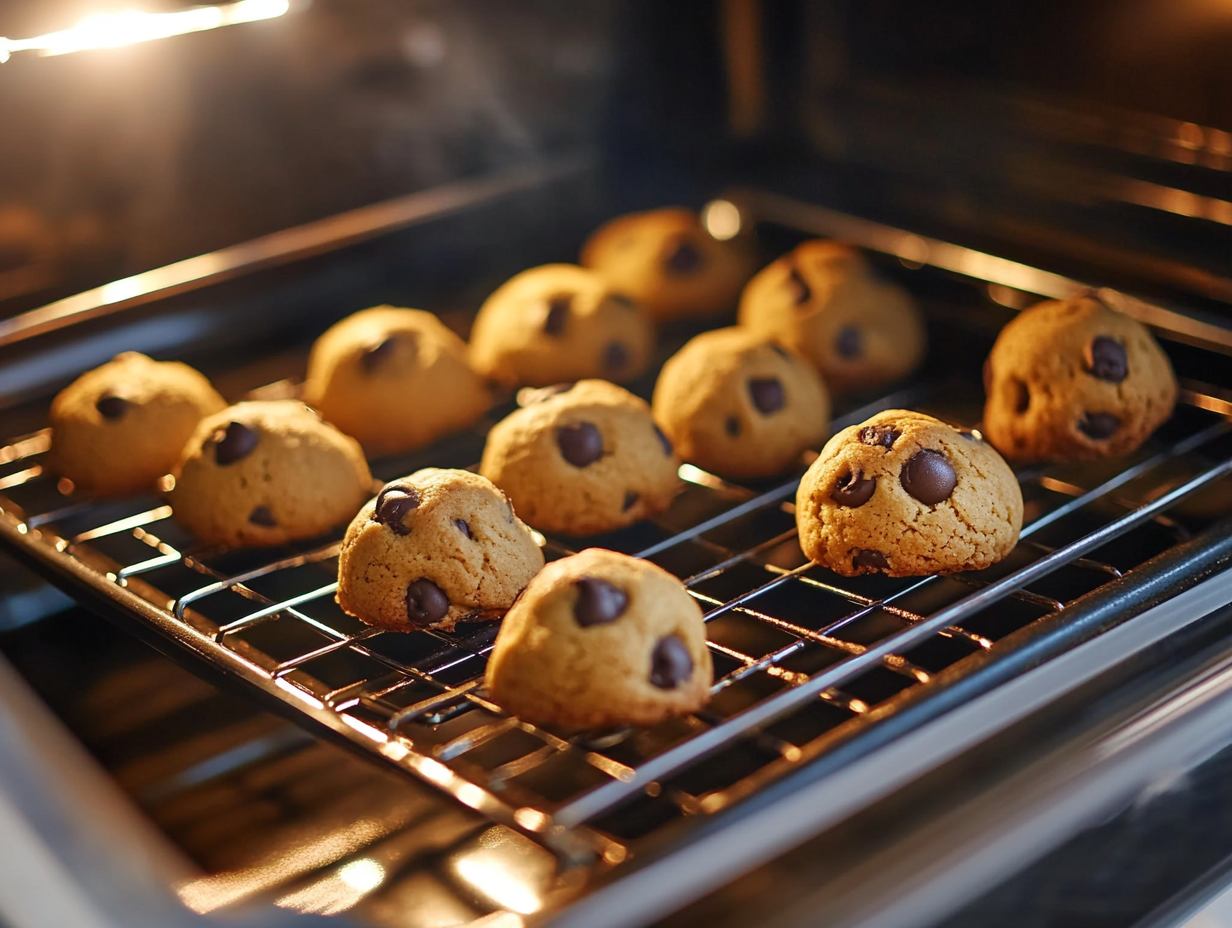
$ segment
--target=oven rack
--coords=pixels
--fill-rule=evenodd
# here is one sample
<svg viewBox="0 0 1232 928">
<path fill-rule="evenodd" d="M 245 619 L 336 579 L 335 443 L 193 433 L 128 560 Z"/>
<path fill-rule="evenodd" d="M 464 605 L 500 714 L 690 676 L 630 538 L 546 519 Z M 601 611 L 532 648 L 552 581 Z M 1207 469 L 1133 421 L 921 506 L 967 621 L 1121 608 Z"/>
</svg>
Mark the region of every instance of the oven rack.
<svg viewBox="0 0 1232 928">
<path fill-rule="evenodd" d="M 927 698 L 930 682 L 963 674 L 977 655 L 995 658 L 999 641 L 1124 574 L 1152 555 L 1187 539 L 1187 528 L 1166 513 L 1232 472 L 1232 404 L 1215 390 L 1189 383 L 1167 433 L 1121 467 L 1035 468 L 1020 473 L 1029 516 L 1018 547 L 1005 564 L 976 574 L 899 579 L 870 576 L 844 579 L 804 561 L 796 542 L 792 506 L 797 480 L 758 490 L 731 484 L 687 464 L 680 469 L 687 488 L 672 508 L 649 523 L 595 541 L 655 561 L 678 575 L 705 609 L 716 672 L 712 702 L 695 716 L 647 729 L 569 734 L 509 717 L 487 699 L 482 686 L 484 661 L 495 635 L 495 625 L 406 633 L 367 628 L 342 613 L 333 601 L 337 538 L 274 551 L 198 551 L 171 519 L 171 508 L 151 498 L 115 503 L 71 500 L 42 468 L 49 433 L 40 431 L 0 449 L 0 532 L 13 547 L 65 583 L 194 654 L 231 678 L 246 682 L 369 754 L 427 781 L 495 821 L 516 828 L 572 863 L 619 864 L 634 844 L 681 817 L 715 814 L 841 744 L 860 737 L 912 700 Z M 887 407 L 927 408 L 962 426 L 973 424 L 945 414 L 962 384 L 923 383 L 842 417 L 835 430 Z M 443 467 L 471 465 L 479 430 L 468 441 L 446 442 L 421 457 Z M 545 537 L 548 559 L 572 553 L 577 542 Z M 1151 536 L 1129 555 L 1113 552 L 1116 540 L 1135 534 Z M 397 462 L 376 462 L 390 477 L 415 469 Z"/>
</svg>

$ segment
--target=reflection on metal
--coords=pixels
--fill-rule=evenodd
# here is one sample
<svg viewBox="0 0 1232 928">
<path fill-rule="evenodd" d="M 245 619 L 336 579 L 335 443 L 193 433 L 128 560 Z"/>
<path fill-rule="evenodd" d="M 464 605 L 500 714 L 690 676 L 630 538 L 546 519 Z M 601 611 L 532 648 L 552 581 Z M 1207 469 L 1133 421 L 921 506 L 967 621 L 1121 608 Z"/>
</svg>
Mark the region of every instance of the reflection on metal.
<svg viewBox="0 0 1232 928">
<path fill-rule="evenodd" d="M 456 876 L 471 888 L 501 907 L 521 915 L 536 913 L 543 905 L 539 887 L 551 879 L 555 868 L 554 861 L 537 846 L 524 838 L 500 828 L 492 828 L 478 838 L 478 847 L 460 856 L 452 865 Z"/>
<path fill-rule="evenodd" d="M 1140 180 L 1125 180 L 1115 186 L 1115 198 L 1123 202 L 1158 210 L 1189 218 L 1198 218 L 1225 225 L 1232 225 L 1232 202 L 1200 195 L 1187 190 L 1169 187 Z"/>
<path fill-rule="evenodd" d="M 281 17 L 290 10 L 289 0 L 241 0 L 219 6 L 202 6 L 174 12 L 150 13 L 137 10 L 127 10 L 89 16 L 71 28 L 24 40 L 14 40 L 0 37 L 0 62 L 7 61 L 13 52 L 34 52 L 42 56 L 55 56 L 88 50 L 121 47 L 181 35 L 212 30 L 220 27 Z"/>
<path fill-rule="evenodd" d="M 304 913 L 327 915 L 337 914 L 351 908 L 385 881 L 387 870 L 377 861 L 367 857 L 346 864 L 319 880 L 276 899 L 275 904 L 281 907 Z"/>
</svg>

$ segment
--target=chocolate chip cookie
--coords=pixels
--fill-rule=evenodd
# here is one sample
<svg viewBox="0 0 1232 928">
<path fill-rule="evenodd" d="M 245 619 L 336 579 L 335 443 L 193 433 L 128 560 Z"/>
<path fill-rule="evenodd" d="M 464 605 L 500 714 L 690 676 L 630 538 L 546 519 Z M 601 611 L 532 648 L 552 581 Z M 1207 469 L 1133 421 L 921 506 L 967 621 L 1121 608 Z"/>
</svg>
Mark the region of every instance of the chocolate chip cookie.
<svg viewBox="0 0 1232 928">
<path fill-rule="evenodd" d="M 530 529 L 515 514 L 507 498 L 488 480 L 469 471 L 429 468 L 389 483 L 359 511 L 347 530 L 340 554 L 337 600 L 343 610 L 370 625 L 403 630 L 422 628 L 452 629 L 456 622 L 499 618 L 544 564 L 543 554 Z"/>
<path fill-rule="evenodd" d="M 853 248 L 833 241 L 807 241 L 759 272 L 746 287 L 740 300 L 739 323 L 768 338 L 773 338 L 809 357 L 832 391 L 837 393 L 880 386 L 907 376 L 921 363 L 926 349 L 926 334 L 923 321 L 911 298 L 903 289 L 877 278 L 863 257 Z"/>
<path fill-rule="evenodd" d="M 1001 560 L 1014 548 L 1021 526 L 1024 502 L 1013 472 L 993 447 L 973 432 L 959 430 L 924 414 L 890 409 L 833 436 L 803 478 L 796 498 L 796 516 L 802 550 L 810 559 L 844 576 L 875 572 L 903 576 L 981 569 Z"/>
<path fill-rule="evenodd" d="M 682 458 L 709 471 L 735 478 L 767 477 L 799 464 L 802 451 L 819 447 L 828 432 L 829 398 L 815 370 L 803 356 L 745 328 L 733 327 L 709 331 L 692 339 L 664 365 L 656 385 L 651 408 Z"/>
<path fill-rule="evenodd" d="M 619 290 L 635 298 L 655 320 L 664 320 L 704 316 L 730 310 L 754 268 L 752 250 L 744 238 L 721 241 L 711 236 L 694 212 L 682 208 L 664 208 L 617 217 L 596 230 L 583 246 L 580 263 L 601 273 Z"/>
<path fill-rule="evenodd" d="M 540 390 L 535 400 L 507 417 L 490 430 L 479 472 L 506 492 L 521 516 L 540 531 L 579 535 L 596 534 L 631 524 L 667 507 L 678 490 L 678 459 L 671 444 L 653 420 L 648 403 L 619 387 L 601 380 L 586 380 L 558 391 Z"/>
<path fill-rule="evenodd" d="M 509 611 L 497 637 L 487 668 L 486 683 L 490 696 L 508 712 L 529 721 L 581 728 L 654 724 L 664 719 L 697 711 L 707 700 L 714 673 L 701 610 L 679 580 L 654 564 L 611 551 L 593 548 L 548 564 Z"/>
<path fill-rule="evenodd" d="M 357 312 L 329 328 L 312 346 L 303 394 L 305 401 L 319 410 L 325 419 L 361 442 L 373 455 L 392 454 L 416 448 L 474 423 L 490 407 L 491 399 L 483 379 L 469 367 L 465 343 L 430 312 L 382 306 Z"/>
<path fill-rule="evenodd" d="M 552 264 L 523 271 L 496 290 L 481 307 L 470 337 L 470 358 L 477 371 L 507 386 L 522 384 L 537 386 L 597 377 L 618 381 L 633 379 L 644 371 L 653 349 L 653 327 L 633 299 L 615 290 L 596 272 L 572 265 Z"/>
<path fill-rule="evenodd" d="M 241 402 L 201 421 L 185 447 L 169 497 L 175 518 L 206 545 L 261 546 L 314 537 L 350 519 L 371 493 L 372 479 L 358 442 L 320 419 L 314 411 L 298 401 Z"/>
<path fill-rule="evenodd" d="M 55 397 L 50 410 L 52 437 L 48 468 L 72 481 L 77 491 L 91 496 L 123 496 L 153 489 L 157 481 L 173 469 L 184 446 L 202 418 L 227 406 L 202 373 L 179 361 L 158 362 L 138 352 L 126 352 L 78 378 Z"/>
<path fill-rule="evenodd" d="M 986 362 L 984 430 L 990 440 L 1005 456 L 1022 460 L 1083 460 L 1124 455 L 1133 451 L 1171 415 L 1179 390 L 1169 361 L 1144 325 L 1106 306 L 1095 297 L 1083 296 L 1068 300 L 1043 302 L 1021 313 L 1002 330 Z"/>
</svg>

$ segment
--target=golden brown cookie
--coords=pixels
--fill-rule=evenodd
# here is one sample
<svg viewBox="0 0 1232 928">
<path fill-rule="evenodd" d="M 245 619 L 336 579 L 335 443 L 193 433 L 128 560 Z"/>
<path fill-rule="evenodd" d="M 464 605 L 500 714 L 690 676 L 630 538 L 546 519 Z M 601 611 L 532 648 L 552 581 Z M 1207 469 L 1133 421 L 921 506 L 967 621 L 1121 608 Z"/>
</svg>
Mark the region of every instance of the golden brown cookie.
<svg viewBox="0 0 1232 928">
<path fill-rule="evenodd" d="M 1083 460 L 1124 455 L 1133 451 L 1172 414 L 1178 389 L 1169 360 L 1144 325 L 1087 296 L 1061 301 L 1045 301 L 1023 312 L 1003 328 L 985 364 L 986 401 L 983 428 L 989 440 L 1008 457 L 1024 460 Z"/>
<path fill-rule="evenodd" d="M 465 343 L 434 315 L 425 311 L 382 306 L 357 312 L 331 327 L 315 342 L 309 358 L 303 398 L 327 420 L 362 443 L 373 454 L 392 454 L 418 447 L 473 424 L 488 408 L 492 400 L 481 377 L 469 367 Z"/>
<path fill-rule="evenodd" d="M 654 564 L 611 551 L 593 548 L 546 565 L 505 617 L 488 664 L 486 682 L 490 696 L 507 711 L 528 721 L 580 728 L 654 724 L 664 719 L 694 712 L 706 702 L 714 674 L 701 609 L 678 579 Z"/>
<path fill-rule="evenodd" d="M 490 481 L 469 471 L 428 468 L 387 484 L 374 499 L 368 502 L 349 525 L 340 554 L 337 600 L 344 611 L 371 625 L 404 630 L 430 627 L 451 630 L 456 622 L 499 618 L 544 564 L 543 554 L 530 529 L 516 517 L 509 501 Z"/>
<path fill-rule="evenodd" d="M 1016 544 L 1024 512 L 1021 491 L 1013 472 L 992 446 L 973 433 L 959 430 L 931 417 L 906 410 L 889 410 L 834 435 L 805 475 L 797 492 L 796 516 L 802 550 L 812 560 L 846 577 L 878 571 L 895 577 L 982 569 L 1004 558 Z"/>
<path fill-rule="evenodd" d="M 175 518 L 205 545 L 250 546 L 272 545 L 315 536 L 351 519 L 371 493 L 372 479 L 358 443 L 318 417 L 314 411 L 298 401 L 241 402 L 201 421 L 183 450 L 174 488 L 168 493 Z"/>
<path fill-rule="evenodd" d="M 580 535 L 601 533 L 637 522 L 667 507 L 678 490 L 678 460 L 670 443 L 656 425 L 647 402 L 606 381 L 586 380 L 560 390 L 541 390 L 537 400 L 512 413 L 490 430 L 479 471 L 508 494 L 519 514 L 540 531 Z"/>
<path fill-rule="evenodd" d="M 227 406 L 205 377 L 190 366 L 177 361 L 157 362 L 138 352 L 125 352 L 99 367 L 82 375 L 57 395 L 52 404 L 49 419 L 52 431 L 49 468 L 72 481 L 80 493 L 97 496 L 120 496 L 153 489 L 159 479 L 172 471 L 184 446 L 202 418 Z"/>
<path fill-rule="evenodd" d="M 682 208 L 664 208 L 617 217 L 596 230 L 583 245 L 581 263 L 605 276 L 614 287 L 636 299 L 653 319 L 664 320 L 704 316 L 730 310 L 754 268 L 752 251 L 746 238 L 721 241 L 711 236 L 693 211 Z"/>
<path fill-rule="evenodd" d="M 470 359 L 477 372 L 509 386 L 520 384 L 538 386 L 597 377 L 618 381 L 633 379 L 644 371 L 653 350 L 653 325 L 631 298 L 613 290 L 601 275 L 576 265 L 552 264 L 526 270 L 506 282 L 485 301 L 475 321 L 470 340 Z"/>
<path fill-rule="evenodd" d="M 809 357 L 834 393 L 876 387 L 903 378 L 919 365 L 926 351 L 926 334 L 922 318 L 908 294 L 899 287 L 876 278 L 862 256 L 853 248 L 834 241 L 807 241 L 763 269 L 749 282 L 740 299 L 739 324 L 768 338 L 775 339 Z"/>
<path fill-rule="evenodd" d="M 683 459 L 712 472 L 735 478 L 768 477 L 800 464 L 803 450 L 819 447 L 828 432 L 829 398 L 816 371 L 803 356 L 744 328 L 734 327 L 708 331 L 692 339 L 664 365 L 656 384 L 652 406 L 656 421 L 660 423 Z"/>
</svg>

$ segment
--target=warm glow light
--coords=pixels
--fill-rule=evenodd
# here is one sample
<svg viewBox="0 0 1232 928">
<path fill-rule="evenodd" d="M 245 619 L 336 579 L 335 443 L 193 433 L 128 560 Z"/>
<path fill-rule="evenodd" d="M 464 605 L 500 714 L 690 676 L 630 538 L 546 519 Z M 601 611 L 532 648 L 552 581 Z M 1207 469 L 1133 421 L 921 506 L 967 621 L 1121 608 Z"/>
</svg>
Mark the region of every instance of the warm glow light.
<svg viewBox="0 0 1232 928">
<path fill-rule="evenodd" d="M 707 204 L 702 211 L 702 222 L 711 236 L 720 241 L 730 240 L 740 233 L 742 225 L 741 215 L 737 206 L 729 201 L 718 199 Z"/>
<path fill-rule="evenodd" d="M 458 860 L 455 866 L 458 875 L 473 887 L 499 905 L 520 914 L 527 915 L 535 912 L 542 906 L 538 896 L 527 884 L 510 871 L 505 861 L 480 851 L 471 856 Z"/>
<path fill-rule="evenodd" d="M 89 16 L 72 28 L 24 40 L 12 40 L 0 37 L 0 63 L 7 61 L 12 52 L 33 51 L 45 56 L 55 56 L 92 49 L 120 47 L 237 24 L 276 18 L 286 14 L 290 8 L 290 0 L 241 0 L 222 6 L 203 6 L 175 12 L 149 13 L 137 10 L 128 10 Z"/>
</svg>

